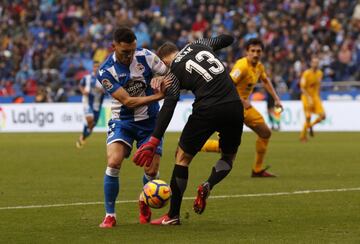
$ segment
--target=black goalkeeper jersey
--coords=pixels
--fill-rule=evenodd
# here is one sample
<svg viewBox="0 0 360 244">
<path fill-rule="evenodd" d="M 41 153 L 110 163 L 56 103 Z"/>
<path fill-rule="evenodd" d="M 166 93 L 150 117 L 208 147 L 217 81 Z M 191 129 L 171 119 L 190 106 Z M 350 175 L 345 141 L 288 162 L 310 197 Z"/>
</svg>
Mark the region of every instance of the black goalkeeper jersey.
<svg viewBox="0 0 360 244">
<path fill-rule="evenodd" d="M 239 100 L 238 94 L 230 76 L 223 64 L 217 57 L 213 50 L 210 46 L 201 43 L 201 41 L 189 45 L 179 52 L 171 66 L 171 72 L 178 80 L 180 85 L 180 89 L 191 90 L 195 96 L 195 100 L 193 104 L 193 110 L 204 109 L 211 106 L 217 105 Z"/>
<path fill-rule="evenodd" d="M 171 76 L 173 82 L 166 92 L 164 103 L 158 115 L 157 124 L 153 136 L 161 139 L 171 119 L 178 99 L 180 95 L 180 89 L 191 90 L 195 96 L 195 100 L 193 104 L 193 113 L 199 110 L 206 110 L 206 108 L 218 105 L 240 100 L 239 96 L 230 76 L 225 67 L 213 51 L 229 46 L 233 41 L 233 37 L 226 35 L 221 35 L 215 38 L 199 40 L 184 47 L 176 56 L 171 65 L 169 76 Z"/>
</svg>

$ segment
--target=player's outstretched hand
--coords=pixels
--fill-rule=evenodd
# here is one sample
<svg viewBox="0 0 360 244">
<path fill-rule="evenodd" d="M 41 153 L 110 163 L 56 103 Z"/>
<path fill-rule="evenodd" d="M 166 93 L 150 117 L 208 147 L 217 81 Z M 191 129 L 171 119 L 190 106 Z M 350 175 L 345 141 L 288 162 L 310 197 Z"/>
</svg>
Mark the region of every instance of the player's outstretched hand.
<svg viewBox="0 0 360 244">
<path fill-rule="evenodd" d="M 277 113 L 279 113 L 283 112 L 283 105 L 282 105 L 280 100 L 275 100 L 275 105 L 274 103 L 275 107 L 275 110 L 273 110 Z"/>
<path fill-rule="evenodd" d="M 161 88 L 161 84 L 162 82 L 163 76 L 158 76 L 153 78 L 152 78 L 150 82 L 150 85 L 151 87 L 154 91 L 154 93 L 158 93 L 159 92 Z"/>
<path fill-rule="evenodd" d="M 157 146 L 160 144 L 160 140 L 152 136 L 151 136 L 148 142 L 147 142 L 140 146 L 138 150 L 136 152 L 133 157 L 133 162 L 137 165 L 141 167 L 145 166 L 143 165 L 150 166 L 153 160 L 154 155 L 156 151 Z"/>
<path fill-rule="evenodd" d="M 170 76 L 159 76 L 152 78 L 152 79 L 150 83 L 151 88 L 155 91 L 153 92 L 156 93 L 160 92 L 165 93 L 165 90 L 171 85 L 172 81 L 172 78 L 171 80 Z"/>
<path fill-rule="evenodd" d="M 170 87 L 173 81 L 171 77 L 168 75 L 167 75 L 163 77 L 161 85 L 161 91 L 165 93 L 166 89 Z"/>
</svg>

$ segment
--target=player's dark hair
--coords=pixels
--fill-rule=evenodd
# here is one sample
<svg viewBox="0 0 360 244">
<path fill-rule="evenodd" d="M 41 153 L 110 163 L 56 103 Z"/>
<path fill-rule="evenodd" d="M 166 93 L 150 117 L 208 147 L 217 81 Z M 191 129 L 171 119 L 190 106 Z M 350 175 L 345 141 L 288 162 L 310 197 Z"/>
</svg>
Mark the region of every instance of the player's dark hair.
<svg viewBox="0 0 360 244">
<path fill-rule="evenodd" d="M 264 45 L 262 41 L 260 40 L 262 39 L 256 38 L 252 38 L 248 40 L 245 44 L 245 49 L 247 50 L 249 49 L 251 45 L 259 45 L 263 51 L 264 49 Z"/>
<path fill-rule="evenodd" d="M 136 38 L 135 34 L 132 29 L 128 28 L 130 27 L 121 26 L 121 27 L 116 28 L 114 32 L 113 33 L 113 41 L 115 41 L 117 43 L 123 42 L 128 43 L 132 43 Z"/>
<path fill-rule="evenodd" d="M 170 54 L 174 52 L 178 52 L 179 50 L 175 44 L 171 42 L 166 42 L 163 44 L 158 48 L 156 54 L 157 52 L 158 57 L 162 58 L 165 57 Z"/>
</svg>

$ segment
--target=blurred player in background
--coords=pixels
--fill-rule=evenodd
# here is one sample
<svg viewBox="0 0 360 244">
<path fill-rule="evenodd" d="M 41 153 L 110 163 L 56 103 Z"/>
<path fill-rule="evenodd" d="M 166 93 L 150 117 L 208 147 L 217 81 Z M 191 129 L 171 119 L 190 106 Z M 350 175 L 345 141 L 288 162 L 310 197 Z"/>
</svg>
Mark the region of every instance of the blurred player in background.
<svg viewBox="0 0 360 244">
<path fill-rule="evenodd" d="M 136 164 L 141 166 L 151 164 L 156 149 L 173 115 L 180 94 L 179 89 L 191 90 L 195 96 L 192 112 L 181 134 L 175 157 L 175 164 L 170 183 L 172 194 L 169 212 L 160 218 L 152 221 L 151 224 L 158 225 L 180 225 L 180 209 L 184 192 L 187 186 L 189 170 L 189 164 L 206 141 L 215 131 L 219 132 L 221 153 L 221 157 L 215 164 L 208 179 L 197 188 L 197 195 L 193 207 L 196 213 L 201 214 L 205 209 L 206 201 L 211 189 L 220 182 L 230 173 L 241 139 L 243 124 L 243 107 L 235 88 L 224 66 L 216 56 L 214 52 L 220 49 L 231 45 L 234 39 L 228 35 L 221 35 L 215 38 L 199 40 L 188 45 L 179 52 L 176 46 L 171 43 L 165 43 L 158 49 L 158 54 L 171 71 L 169 75 L 173 81 L 167 90 L 164 102 L 157 119 L 155 129 L 149 141 L 139 148 L 135 154 L 133 159 Z"/>
<path fill-rule="evenodd" d="M 300 136 L 300 141 L 307 142 L 307 134 L 308 130 L 311 137 L 315 136 L 314 135 L 313 126 L 322 121 L 326 118 L 325 112 L 322 103 L 321 99 L 320 94 L 321 81 L 323 76 L 323 72 L 319 68 L 319 60 L 316 56 L 311 59 L 311 67 L 303 72 L 300 83 L 301 91 L 302 92 L 301 96 L 301 100 L 303 104 L 303 107 L 305 115 L 305 122 L 302 130 Z M 311 116 L 313 113 L 319 116 L 311 123 Z"/>
<path fill-rule="evenodd" d="M 230 73 L 230 75 L 236 87 L 241 100 L 244 106 L 244 123 L 258 135 L 256 143 L 256 156 L 254 165 L 252 171 L 252 177 L 272 177 L 276 176 L 266 170 L 270 167 L 263 168 L 264 157 L 266 152 L 270 136 L 271 136 L 271 131 L 262 116 L 250 103 L 249 98 L 259 78 L 262 81 L 265 88 L 273 98 L 275 107 L 278 111 L 282 111 L 282 104 L 265 71 L 264 65 L 260 61 L 263 52 L 264 46 L 261 40 L 256 38 L 251 38 L 245 43 L 246 52 L 246 56 L 238 60 Z M 208 140 L 203 146 L 202 151 L 209 152 L 219 152 L 220 150 L 218 140 Z"/>
<path fill-rule="evenodd" d="M 118 27 L 113 34 L 113 47 L 114 51 L 100 67 L 97 74 L 97 78 L 105 89 L 112 97 L 112 116 L 108 123 L 107 152 L 107 167 L 105 172 L 104 181 L 105 208 L 106 214 L 104 219 L 100 226 L 102 228 L 110 228 L 116 225 L 116 221 L 115 204 L 119 190 L 119 174 L 121 165 L 124 159 L 130 155 L 134 140 L 137 142 L 135 146 L 139 147 L 148 140 L 154 130 L 155 122 L 159 109 L 159 104 L 155 102 L 165 97 L 162 88 L 155 94 L 150 84 L 154 75 L 163 75 L 167 73 L 168 69 L 164 63 L 153 53 L 146 49 L 140 48 L 136 48 L 137 41 L 134 32 L 130 29 L 126 27 Z M 156 152 L 152 165 L 144 168 L 143 184 L 158 177 L 158 171 L 161 152 L 162 154 L 162 142 L 155 148 Z M 139 218 L 140 223 L 146 223 L 150 221 L 151 215 L 150 209 L 140 197 L 139 202 L 140 213 Z"/>
<path fill-rule="evenodd" d="M 85 121 L 86 119 L 84 126 L 83 131 L 79 138 L 76 142 L 76 147 L 81 149 L 84 145 L 86 140 L 91 134 L 98 121 L 103 101 L 104 97 L 104 91 L 102 85 L 97 81 L 96 77 L 96 73 L 98 68 L 100 64 L 99 62 L 94 62 L 93 67 L 93 72 L 87 75 L 82 78 L 79 85 L 79 89 L 82 94 L 82 102 L 84 107 Z"/>
</svg>

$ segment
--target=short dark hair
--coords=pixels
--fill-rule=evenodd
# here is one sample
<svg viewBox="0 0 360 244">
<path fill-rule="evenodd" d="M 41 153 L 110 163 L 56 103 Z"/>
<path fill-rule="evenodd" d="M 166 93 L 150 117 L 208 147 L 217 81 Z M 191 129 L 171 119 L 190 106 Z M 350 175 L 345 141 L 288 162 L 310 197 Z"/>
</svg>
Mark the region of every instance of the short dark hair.
<svg viewBox="0 0 360 244">
<path fill-rule="evenodd" d="M 264 45 L 261 39 L 257 38 L 252 38 L 248 40 L 245 44 L 245 49 L 247 50 L 249 49 L 251 45 L 259 45 L 263 51 L 264 49 Z"/>
<path fill-rule="evenodd" d="M 157 52 L 158 57 L 162 58 L 174 52 L 180 51 L 179 50 L 175 44 L 171 42 L 166 42 L 163 44 L 158 48 L 156 54 Z"/>
<path fill-rule="evenodd" d="M 131 28 L 125 26 L 121 26 L 121 27 L 116 28 L 114 32 L 113 33 L 113 41 L 115 41 L 117 43 L 123 42 L 128 43 L 132 43 L 136 38 L 135 34 Z"/>
</svg>

